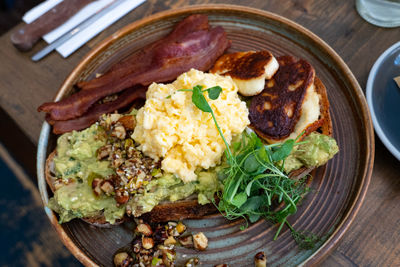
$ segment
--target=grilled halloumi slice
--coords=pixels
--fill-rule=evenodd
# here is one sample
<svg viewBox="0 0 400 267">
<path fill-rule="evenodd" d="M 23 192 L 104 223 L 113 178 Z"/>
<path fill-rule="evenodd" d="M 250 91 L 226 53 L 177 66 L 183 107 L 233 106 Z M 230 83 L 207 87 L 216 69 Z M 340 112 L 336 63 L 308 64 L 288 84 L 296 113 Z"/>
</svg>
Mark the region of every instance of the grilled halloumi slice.
<svg viewBox="0 0 400 267">
<path fill-rule="evenodd" d="M 294 139 L 303 132 L 314 126 L 321 116 L 320 103 L 320 96 L 316 90 L 314 83 L 315 71 L 311 65 L 306 61 L 301 59 L 299 60 L 289 56 L 278 57 L 279 69 L 272 79 L 268 80 L 264 90 L 258 95 L 253 98 L 249 110 L 249 116 L 251 125 L 257 133 L 270 143 L 281 142 L 287 139 Z"/>
<path fill-rule="evenodd" d="M 232 53 L 221 56 L 209 72 L 231 77 L 238 87 L 239 93 L 245 96 L 253 96 L 259 94 L 264 89 L 265 83 L 265 79 L 270 79 L 275 74 L 279 67 L 278 63 L 274 56 L 269 52 L 264 50 L 265 51 L 253 51 Z"/>
</svg>

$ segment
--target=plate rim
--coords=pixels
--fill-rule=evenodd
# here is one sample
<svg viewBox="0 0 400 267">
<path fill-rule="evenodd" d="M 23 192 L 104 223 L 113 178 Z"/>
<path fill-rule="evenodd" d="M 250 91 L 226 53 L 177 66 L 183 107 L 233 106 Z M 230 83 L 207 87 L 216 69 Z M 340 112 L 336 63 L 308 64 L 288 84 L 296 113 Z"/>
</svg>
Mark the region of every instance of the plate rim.
<svg viewBox="0 0 400 267">
<path fill-rule="evenodd" d="M 378 120 L 376 114 L 373 102 L 372 91 L 373 93 L 373 82 L 376 80 L 377 72 L 382 63 L 391 52 L 400 47 L 400 41 L 395 43 L 385 50 L 378 58 L 375 62 L 369 73 L 366 88 L 366 94 L 367 102 L 370 108 L 370 111 L 375 131 L 384 145 L 391 153 L 396 159 L 400 161 L 400 151 L 394 146 L 385 133 Z"/>
<path fill-rule="evenodd" d="M 200 5 L 193 5 L 162 11 L 136 21 L 121 28 L 98 44 L 86 54 L 69 74 L 60 87 L 53 101 L 59 101 L 65 93 L 70 89 L 67 85 L 71 83 L 78 74 L 81 73 L 85 66 L 116 40 L 138 28 L 167 17 L 196 12 L 214 11 L 229 10 L 237 12 L 242 12 L 268 18 L 285 24 L 311 39 L 336 62 L 338 67 L 345 75 L 355 94 L 357 104 L 358 104 L 363 117 L 366 130 L 365 135 L 368 144 L 364 158 L 366 164 L 361 172 L 362 178 L 354 195 L 354 200 L 349 206 L 341 221 L 337 226 L 335 230 L 319 249 L 309 256 L 300 266 L 311 266 L 319 263 L 326 258 L 329 254 L 338 244 L 354 220 L 361 206 L 366 194 L 371 177 L 374 160 L 375 145 L 371 115 L 363 92 L 355 77 L 349 68 L 343 60 L 326 42 L 306 28 L 295 22 L 277 14 L 263 10 L 239 5 L 221 4 L 204 4 Z M 64 244 L 80 262 L 86 266 L 98 266 L 92 259 L 81 250 L 77 246 L 58 223 L 56 216 L 46 205 L 48 200 L 44 175 L 44 168 L 47 155 L 47 143 L 50 131 L 50 125 L 44 121 L 39 139 L 37 158 L 37 170 L 39 189 L 46 213 L 49 218 L 51 223 L 56 230 Z"/>
</svg>

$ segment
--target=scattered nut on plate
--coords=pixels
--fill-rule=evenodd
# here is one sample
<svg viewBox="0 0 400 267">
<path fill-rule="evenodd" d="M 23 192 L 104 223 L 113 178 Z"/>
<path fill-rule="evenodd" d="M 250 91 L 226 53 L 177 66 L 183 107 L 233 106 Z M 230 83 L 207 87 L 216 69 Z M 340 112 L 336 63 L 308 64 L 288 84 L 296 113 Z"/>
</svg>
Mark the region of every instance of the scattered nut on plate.
<svg viewBox="0 0 400 267">
<path fill-rule="evenodd" d="M 208 246 L 208 239 L 204 234 L 203 232 L 196 233 L 198 234 L 193 235 L 194 248 L 201 251 L 205 250 Z"/>
<path fill-rule="evenodd" d="M 187 227 L 181 222 L 171 222 L 155 225 L 151 225 L 141 220 L 136 220 L 137 225 L 134 229 L 135 234 L 135 238 L 128 247 L 119 249 L 114 256 L 114 265 L 119 267 L 138 266 L 166 266 L 171 267 L 175 266 L 175 262 L 176 256 L 175 247 L 179 245 L 188 248 L 194 248 L 197 250 L 202 251 L 206 249 L 208 245 L 208 238 L 201 232 L 194 235 L 187 232 Z M 195 258 L 190 258 L 185 265 L 187 267 L 192 267 L 199 264 L 199 259 Z"/>
<path fill-rule="evenodd" d="M 266 267 L 267 263 L 267 261 L 266 256 L 264 252 L 258 252 L 255 256 L 255 267 Z"/>
</svg>

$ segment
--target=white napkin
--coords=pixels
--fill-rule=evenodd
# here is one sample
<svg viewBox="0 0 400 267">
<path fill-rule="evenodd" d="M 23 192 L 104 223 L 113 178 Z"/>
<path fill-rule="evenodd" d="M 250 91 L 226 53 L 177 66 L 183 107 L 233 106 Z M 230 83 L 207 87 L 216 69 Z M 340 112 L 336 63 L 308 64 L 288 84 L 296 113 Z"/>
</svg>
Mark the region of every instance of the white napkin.
<svg viewBox="0 0 400 267">
<path fill-rule="evenodd" d="M 121 3 L 101 17 L 95 23 L 84 29 L 63 44 L 55 49 L 65 58 L 74 52 L 84 44 L 105 29 L 145 1 L 146 0 L 127 0 L 121 1 Z M 106 7 L 116 0 L 98 0 L 89 4 L 83 8 L 62 25 L 42 37 L 48 44 L 54 41 L 64 34 L 68 32 L 85 20 L 97 12 Z M 62 1 L 63 0 L 47 0 L 27 12 L 23 17 L 23 22 L 30 23 Z"/>
</svg>

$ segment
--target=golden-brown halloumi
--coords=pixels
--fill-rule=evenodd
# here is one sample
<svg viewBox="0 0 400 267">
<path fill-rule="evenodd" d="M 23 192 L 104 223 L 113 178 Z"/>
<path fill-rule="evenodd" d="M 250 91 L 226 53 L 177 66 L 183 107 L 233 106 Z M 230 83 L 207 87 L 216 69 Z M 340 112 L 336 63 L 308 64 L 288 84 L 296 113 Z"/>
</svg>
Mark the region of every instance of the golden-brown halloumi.
<svg viewBox="0 0 400 267">
<path fill-rule="evenodd" d="M 265 83 L 265 79 L 270 79 L 275 74 L 279 67 L 278 63 L 274 56 L 269 51 L 263 50 L 265 51 L 257 51 L 238 52 L 224 55 L 219 58 L 210 71 L 212 73 L 216 73 L 222 75 L 231 77 L 238 87 L 239 93 L 245 96 L 253 96 L 259 94 L 264 89 Z"/>
<path fill-rule="evenodd" d="M 265 89 L 258 95 L 253 98 L 249 110 L 249 117 L 251 122 L 251 126 L 255 129 L 257 133 L 270 143 L 280 142 L 290 138 L 293 139 L 305 131 L 319 119 L 321 114 L 320 107 L 320 96 L 314 86 L 315 70 L 307 61 L 301 59 L 299 60 L 289 56 L 277 57 L 280 66 L 278 71 L 271 79 L 266 81 Z"/>
</svg>

